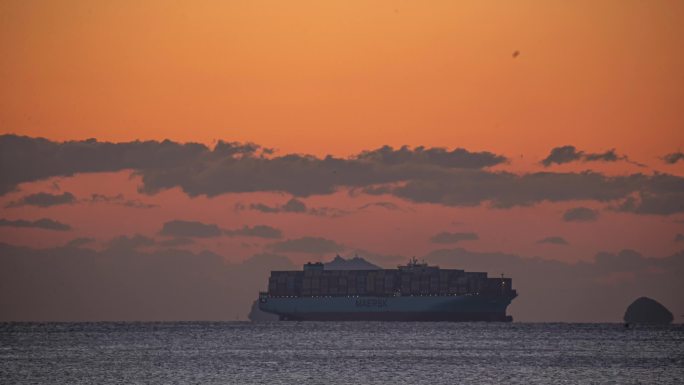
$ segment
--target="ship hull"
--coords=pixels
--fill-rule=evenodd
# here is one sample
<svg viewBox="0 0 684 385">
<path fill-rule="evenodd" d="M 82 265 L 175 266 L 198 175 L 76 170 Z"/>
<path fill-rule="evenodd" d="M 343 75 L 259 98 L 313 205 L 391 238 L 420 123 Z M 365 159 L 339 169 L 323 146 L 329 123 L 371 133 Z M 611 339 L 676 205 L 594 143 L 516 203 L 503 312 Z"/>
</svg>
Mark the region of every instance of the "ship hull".
<svg viewBox="0 0 684 385">
<path fill-rule="evenodd" d="M 418 321 L 433 322 L 438 321 L 461 322 L 483 321 L 510 322 L 512 318 L 506 315 L 506 309 L 512 299 L 507 297 L 490 297 L 475 295 L 464 296 L 416 296 L 394 297 L 291 297 L 283 298 L 275 297 L 263 298 L 259 304 L 260 310 L 278 315 L 281 320 L 304 321 Z"/>
<path fill-rule="evenodd" d="M 403 322 L 478 322 L 482 321 L 489 322 L 511 322 L 513 318 L 504 314 L 484 313 L 467 313 L 456 314 L 433 312 L 414 313 L 412 312 L 398 312 L 376 313 L 371 312 L 363 313 L 358 312 L 356 313 L 301 313 L 280 315 L 280 320 L 285 321 L 370 321 Z"/>
</svg>

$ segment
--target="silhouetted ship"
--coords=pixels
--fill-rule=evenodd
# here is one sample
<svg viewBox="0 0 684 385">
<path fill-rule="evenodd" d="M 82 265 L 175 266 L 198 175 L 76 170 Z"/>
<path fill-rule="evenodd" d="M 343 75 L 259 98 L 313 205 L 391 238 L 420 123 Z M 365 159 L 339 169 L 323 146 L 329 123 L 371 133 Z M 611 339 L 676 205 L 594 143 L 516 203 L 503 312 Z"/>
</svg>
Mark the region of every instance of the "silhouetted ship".
<svg viewBox="0 0 684 385">
<path fill-rule="evenodd" d="M 259 298 L 259 307 L 262 311 L 278 315 L 280 320 L 350 321 L 370 320 L 394 321 L 512 321 L 512 317 L 506 315 L 506 308 L 518 294 L 512 288 L 512 278 L 488 278 L 485 272 L 469 272 L 453 269 L 444 269 L 417 262 L 415 258 L 406 265 L 393 269 L 367 270 L 326 270 L 322 263 L 306 263 L 302 271 L 272 271 L 269 279 L 268 292 L 261 292 Z"/>
</svg>

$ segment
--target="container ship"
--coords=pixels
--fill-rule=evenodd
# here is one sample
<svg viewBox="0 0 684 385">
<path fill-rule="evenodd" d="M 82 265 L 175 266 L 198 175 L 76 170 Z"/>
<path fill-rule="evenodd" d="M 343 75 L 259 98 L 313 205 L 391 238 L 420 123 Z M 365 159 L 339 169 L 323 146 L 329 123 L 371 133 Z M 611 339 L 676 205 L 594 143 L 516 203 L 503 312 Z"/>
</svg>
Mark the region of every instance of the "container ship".
<svg viewBox="0 0 684 385">
<path fill-rule="evenodd" d="M 470 272 L 454 269 L 444 269 L 419 262 L 414 258 L 407 264 L 394 269 L 360 270 L 326 270 L 322 263 L 306 263 L 301 271 L 272 271 L 268 283 L 268 291 L 259 293 L 259 310 L 279 316 L 279 320 L 306 321 L 494 321 L 511 322 L 513 317 L 506 315 L 506 308 L 517 295 L 512 286 L 512 279 L 503 277 L 489 278 L 485 272 Z"/>
</svg>

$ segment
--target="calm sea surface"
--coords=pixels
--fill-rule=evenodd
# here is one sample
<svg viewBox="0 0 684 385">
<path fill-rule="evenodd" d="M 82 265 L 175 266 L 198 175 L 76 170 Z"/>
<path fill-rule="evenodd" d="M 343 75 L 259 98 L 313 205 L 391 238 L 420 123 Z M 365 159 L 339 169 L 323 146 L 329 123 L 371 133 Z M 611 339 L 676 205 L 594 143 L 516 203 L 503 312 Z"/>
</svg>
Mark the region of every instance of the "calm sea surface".
<svg viewBox="0 0 684 385">
<path fill-rule="evenodd" d="M 272 323 L 227 322 L 223 323 L 94 323 L 0 324 L 0 383 L 8 384 L 394 384 L 515 383 L 523 384 L 606 383 L 684 384 L 684 326 L 625 328 L 618 324 L 385 323 L 378 322 L 356 323 L 278 322 Z"/>
</svg>

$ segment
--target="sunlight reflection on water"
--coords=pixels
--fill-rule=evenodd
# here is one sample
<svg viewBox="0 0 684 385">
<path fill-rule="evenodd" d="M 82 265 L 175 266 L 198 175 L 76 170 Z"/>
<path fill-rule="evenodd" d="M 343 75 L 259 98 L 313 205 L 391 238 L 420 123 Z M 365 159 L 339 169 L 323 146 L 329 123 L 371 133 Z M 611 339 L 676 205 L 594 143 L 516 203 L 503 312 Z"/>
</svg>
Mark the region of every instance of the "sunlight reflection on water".
<svg viewBox="0 0 684 385">
<path fill-rule="evenodd" d="M 133 384 L 201 383 L 206 384 L 258 384 L 262 383 L 341 384 L 354 383 L 377 384 L 526 383 L 684 383 L 684 326 L 625 328 L 619 324 L 427 323 L 337 323 L 291 322 L 262 323 L 228 322 L 224 323 L 106 323 L 0 324 L 0 382 L 11 384 L 47 383 L 54 384 Z"/>
</svg>

